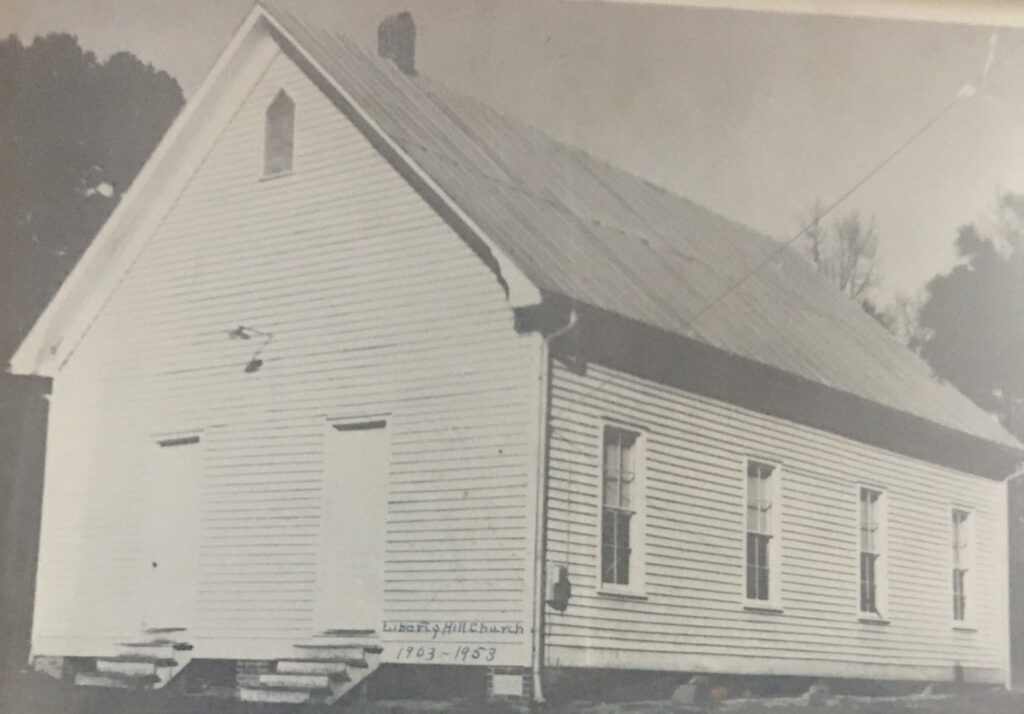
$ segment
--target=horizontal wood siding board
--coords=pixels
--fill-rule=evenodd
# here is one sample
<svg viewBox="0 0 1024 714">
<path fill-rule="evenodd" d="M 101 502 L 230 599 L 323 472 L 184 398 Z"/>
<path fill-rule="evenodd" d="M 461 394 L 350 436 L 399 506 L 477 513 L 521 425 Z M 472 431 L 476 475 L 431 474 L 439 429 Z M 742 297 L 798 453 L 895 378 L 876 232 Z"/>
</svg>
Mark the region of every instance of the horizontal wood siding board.
<svg viewBox="0 0 1024 714">
<path fill-rule="evenodd" d="M 589 306 L 581 306 L 581 336 L 559 343 L 559 349 L 571 359 L 589 359 L 664 384 L 820 429 L 905 455 L 1000 480 L 1011 474 L 1024 456 L 1020 452 L 826 386 L 678 335 Z"/>
<path fill-rule="evenodd" d="M 465 242 L 493 273 L 507 296 L 511 289 L 502 274 L 497 260 L 487 245 L 481 240 L 475 230 L 459 217 L 450 204 L 427 185 L 424 181 L 366 121 L 357 109 L 344 97 L 312 66 L 302 49 L 295 47 L 287 38 L 275 32 L 275 37 L 295 64 L 303 69 L 306 75 L 312 79 L 325 96 L 329 97 L 332 101 L 359 130 L 376 151 L 389 162 L 393 169 L 400 173 Z"/>
<path fill-rule="evenodd" d="M 547 560 L 568 565 L 574 593 L 565 614 L 549 611 L 546 637 L 549 661 L 564 658 L 579 665 L 685 670 L 684 662 L 719 663 L 720 671 L 772 673 L 775 661 L 792 661 L 786 673 L 828 676 L 867 676 L 889 665 L 910 676 L 940 673 L 951 680 L 956 664 L 994 677 L 1003 666 L 999 585 L 1005 552 L 996 527 L 1002 515 L 1001 485 L 986 478 L 913 458 L 590 361 L 584 373 L 556 358 L 553 371 L 547 538 Z M 642 599 L 613 597 L 598 591 L 601 426 L 607 418 L 645 431 L 645 590 Z M 746 457 L 768 459 L 782 465 L 781 514 L 781 613 L 744 610 L 744 461 Z M 889 625 L 861 623 L 858 611 L 858 484 L 868 482 L 886 491 L 889 505 Z M 978 632 L 954 632 L 949 593 L 949 517 L 954 504 L 968 505 L 977 517 L 974 603 Z M 815 665 L 802 665 L 812 653 Z"/>
<path fill-rule="evenodd" d="M 323 447 L 327 427 L 385 423 L 392 446 L 388 512 L 368 515 L 386 528 L 385 617 L 424 619 L 526 619 L 528 612 L 530 479 L 535 470 L 537 336 L 518 334 L 504 288 L 457 230 L 394 165 L 283 52 L 246 98 L 207 158 L 56 380 L 46 494 L 49 516 L 44 524 L 35 637 L 38 642 L 66 642 L 66 654 L 89 654 L 86 643 L 135 637 L 144 613 L 138 577 L 147 563 L 145 452 L 158 439 L 202 438 L 203 464 L 196 621 L 190 631 L 200 650 L 227 653 L 240 642 L 280 638 L 282 645 L 313 634 L 324 509 Z M 295 171 L 287 177 L 261 181 L 263 109 L 281 87 L 296 101 Z M 226 334 L 240 325 L 274 336 L 231 341 Z M 242 369 L 258 350 L 263 366 L 252 374 Z M 525 641 L 512 643 L 518 653 L 528 653 Z"/>
<path fill-rule="evenodd" d="M 832 677 L 836 665 L 832 662 L 807 656 L 791 656 L 775 658 L 766 663 L 759 663 L 754 659 L 728 653 L 687 653 L 674 656 L 668 666 L 666 657 L 661 652 L 652 652 L 642 647 L 629 650 L 601 648 L 583 645 L 573 647 L 563 646 L 551 649 L 549 656 L 554 666 L 608 668 L 628 667 L 632 663 L 638 663 L 641 669 L 712 673 L 723 672 L 757 675 L 792 675 L 810 677 Z M 842 664 L 848 676 L 887 680 L 942 680 L 948 676 L 948 666 L 884 665 L 850 658 Z M 999 669 L 964 667 L 961 672 L 966 682 L 1002 684 L 1002 673 Z"/>
<path fill-rule="evenodd" d="M 955 390 L 934 381 L 921 361 L 892 340 L 862 311 L 835 293 L 797 255 L 779 255 L 773 241 L 546 136 L 420 75 L 410 78 L 387 61 L 367 56 L 344 38 L 344 24 L 297 3 L 267 0 L 270 13 L 377 122 L 540 287 L 707 343 L 824 384 L 1020 449 L 1010 436 Z M 741 275 L 747 275 L 767 258 L 773 258 L 775 270 L 759 272 L 694 326 L 691 318 Z"/>
</svg>

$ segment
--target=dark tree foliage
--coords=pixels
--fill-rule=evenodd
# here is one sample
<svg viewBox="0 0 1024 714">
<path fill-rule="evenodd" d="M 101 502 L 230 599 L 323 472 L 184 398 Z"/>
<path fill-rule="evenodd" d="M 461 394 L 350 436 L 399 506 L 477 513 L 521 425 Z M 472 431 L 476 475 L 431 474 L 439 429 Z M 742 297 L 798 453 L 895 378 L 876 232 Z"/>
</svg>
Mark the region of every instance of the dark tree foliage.
<svg viewBox="0 0 1024 714">
<path fill-rule="evenodd" d="M 52 34 L 25 46 L 14 35 L 0 42 L 0 456 L 0 674 L 24 666 L 28 654 L 46 418 L 46 380 L 15 377 L 2 373 L 11 354 L 109 215 L 183 104 L 183 95 L 175 79 L 144 64 L 129 53 L 117 53 L 104 62 L 80 48 L 74 36 Z"/>
<path fill-rule="evenodd" d="M 76 37 L 53 33 L 24 46 L 15 35 L 0 41 L 0 286 L 0 363 L 4 363 L 109 215 L 183 104 L 183 95 L 176 80 L 126 52 L 116 53 L 104 62 L 79 47 Z"/>
<path fill-rule="evenodd" d="M 983 235 L 974 224 L 961 228 L 955 245 L 962 262 L 949 273 L 933 278 L 927 286 L 928 296 L 919 313 L 919 323 L 929 334 L 920 352 L 939 376 L 951 382 L 981 406 L 999 415 L 1007 427 L 1020 437 L 1024 437 L 1024 288 L 1024 244 L 1020 239 L 1020 222 L 1024 215 L 1024 202 L 1010 195 L 1002 200 L 1000 222 L 994 229 L 995 235 Z"/>
</svg>

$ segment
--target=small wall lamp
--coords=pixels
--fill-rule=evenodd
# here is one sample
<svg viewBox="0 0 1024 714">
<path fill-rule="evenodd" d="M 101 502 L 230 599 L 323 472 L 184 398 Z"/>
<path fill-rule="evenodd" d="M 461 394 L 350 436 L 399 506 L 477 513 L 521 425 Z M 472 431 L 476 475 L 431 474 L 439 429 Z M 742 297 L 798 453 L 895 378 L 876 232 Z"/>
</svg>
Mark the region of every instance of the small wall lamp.
<svg viewBox="0 0 1024 714">
<path fill-rule="evenodd" d="M 261 331 L 244 325 L 240 325 L 226 332 L 226 334 L 230 339 L 239 340 L 249 340 L 255 337 L 262 337 L 264 341 L 253 354 L 251 358 L 244 368 L 245 373 L 253 373 L 259 370 L 263 365 L 263 361 L 258 357 L 261 353 L 273 339 L 273 334 L 268 332 Z"/>
</svg>

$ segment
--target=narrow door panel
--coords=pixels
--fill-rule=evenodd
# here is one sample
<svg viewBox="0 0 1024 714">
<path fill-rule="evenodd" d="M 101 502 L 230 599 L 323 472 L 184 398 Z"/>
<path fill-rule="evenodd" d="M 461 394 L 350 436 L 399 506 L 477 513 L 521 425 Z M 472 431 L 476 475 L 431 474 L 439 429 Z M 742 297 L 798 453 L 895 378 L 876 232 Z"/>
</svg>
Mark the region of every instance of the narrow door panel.
<svg viewBox="0 0 1024 714">
<path fill-rule="evenodd" d="M 318 588 L 320 624 L 324 629 L 337 628 L 378 629 L 382 615 L 383 573 L 388 484 L 390 467 L 388 430 L 385 420 L 328 424 L 325 437 L 324 476 L 325 508 L 322 515 L 321 531 L 323 536 L 320 584 Z"/>
</svg>

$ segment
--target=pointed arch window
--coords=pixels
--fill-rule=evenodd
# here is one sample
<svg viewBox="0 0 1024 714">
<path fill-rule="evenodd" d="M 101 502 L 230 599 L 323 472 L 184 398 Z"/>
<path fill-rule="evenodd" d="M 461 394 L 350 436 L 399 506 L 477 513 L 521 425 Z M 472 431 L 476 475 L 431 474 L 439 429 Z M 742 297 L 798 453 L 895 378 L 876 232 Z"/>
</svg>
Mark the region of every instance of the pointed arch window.
<svg viewBox="0 0 1024 714">
<path fill-rule="evenodd" d="M 293 168 L 295 109 L 294 101 L 282 89 L 267 108 L 265 126 L 264 171 L 265 176 L 273 176 L 291 172 Z"/>
</svg>

